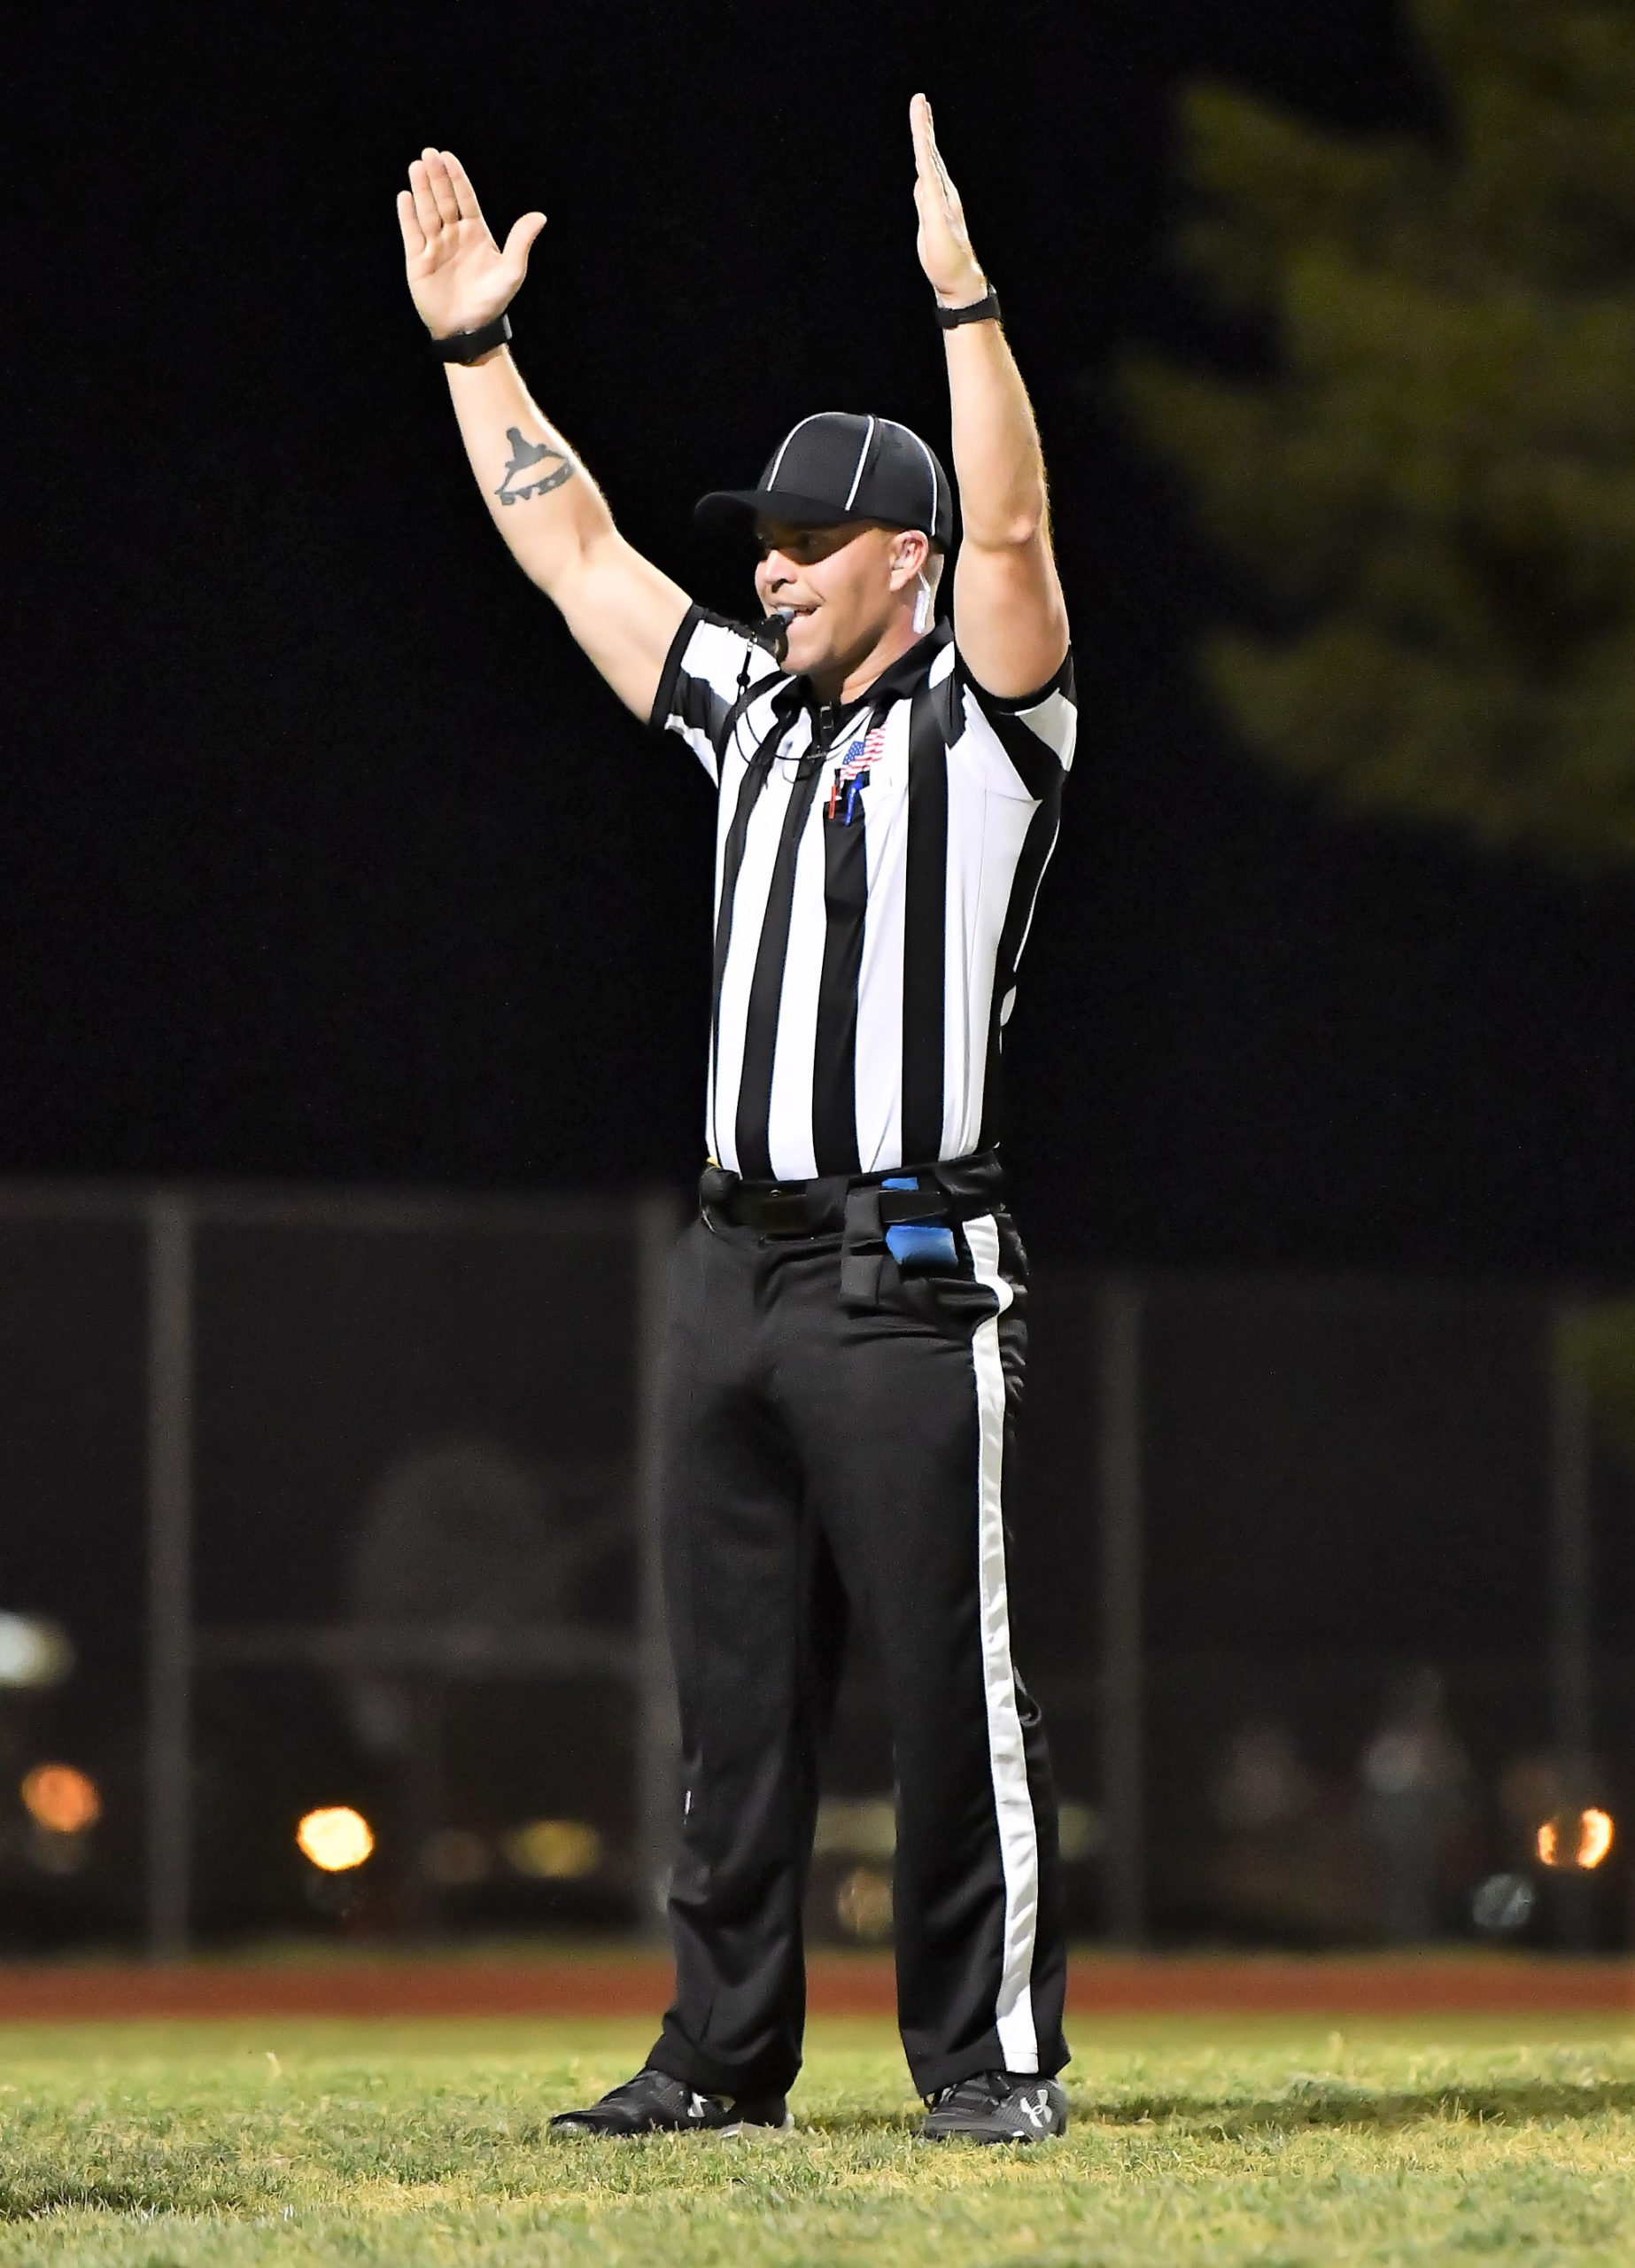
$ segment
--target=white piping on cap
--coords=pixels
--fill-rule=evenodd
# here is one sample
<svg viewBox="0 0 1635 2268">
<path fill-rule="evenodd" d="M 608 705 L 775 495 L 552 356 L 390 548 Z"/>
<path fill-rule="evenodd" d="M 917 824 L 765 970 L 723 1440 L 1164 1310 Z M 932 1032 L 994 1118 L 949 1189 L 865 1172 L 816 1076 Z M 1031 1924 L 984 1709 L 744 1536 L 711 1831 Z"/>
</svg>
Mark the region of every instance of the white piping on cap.
<svg viewBox="0 0 1635 2268">
<path fill-rule="evenodd" d="M 786 437 L 775 456 L 763 485 L 769 489 L 775 486 L 780 467 L 790 443 L 805 424 L 818 421 L 820 417 L 840 413 L 814 413 L 797 423 Z"/>
<path fill-rule="evenodd" d="M 872 415 L 867 417 L 866 428 L 854 477 L 845 501 L 845 509 L 849 510 L 856 498 L 876 427 L 877 419 Z"/>
<path fill-rule="evenodd" d="M 940 484 L 936 462 L 928 447 L 913 429 L 898 424 L 896 428 L 913 440 L 926 458 L 932 479 L 933 495 L 931 517 L 924 532 L 930 541 L 934 543 L 940 499 Z"/>
</svg>

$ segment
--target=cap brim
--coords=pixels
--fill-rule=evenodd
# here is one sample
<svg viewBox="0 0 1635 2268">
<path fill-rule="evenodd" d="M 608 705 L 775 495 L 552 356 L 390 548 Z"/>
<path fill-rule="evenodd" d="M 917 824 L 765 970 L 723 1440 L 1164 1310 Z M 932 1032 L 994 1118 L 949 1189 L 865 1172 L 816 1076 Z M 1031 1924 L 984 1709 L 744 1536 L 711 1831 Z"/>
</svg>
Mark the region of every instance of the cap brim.
<svg viewBox="0 0 1635 2268">
<path fill-rule="evenodd" d="M 791 524 L 821 526 L 866 524 L 859 516 L 840 509 L 833 503 L 778 491 L 755 490 L 711 492 L 700 499 L 694 508 L 694 517 L 704 524 L 720 524 L 748 515 Z"/>
</svg>

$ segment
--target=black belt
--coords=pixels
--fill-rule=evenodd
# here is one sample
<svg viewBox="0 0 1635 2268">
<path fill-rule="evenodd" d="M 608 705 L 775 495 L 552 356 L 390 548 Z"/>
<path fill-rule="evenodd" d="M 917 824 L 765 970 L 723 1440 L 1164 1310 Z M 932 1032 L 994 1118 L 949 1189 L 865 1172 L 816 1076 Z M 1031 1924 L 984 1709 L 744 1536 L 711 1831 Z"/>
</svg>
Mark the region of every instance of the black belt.
<svg viewBox="0 0 1635 2268">
<path fill-rule="evenodd" d="M 862 1202 L 877 1237 L 886 1226 L 969 1219 L 1003 1202 L 1003 1173 L 996 1153 L 989 1151 L 926 1166 L 895 1168 L 887 1172 L 824 1177 L 792 1183 L 748 1182 L 718 1166 L 708 1166 L 699 1180 L 700 1202 L 705 1214 L 768 1237 L 800 1237 L 846 1231 L 856 1222 Z M 887 1188 L 885 1182 L 914 1181 L 913 1188 Z"/>
</svg>

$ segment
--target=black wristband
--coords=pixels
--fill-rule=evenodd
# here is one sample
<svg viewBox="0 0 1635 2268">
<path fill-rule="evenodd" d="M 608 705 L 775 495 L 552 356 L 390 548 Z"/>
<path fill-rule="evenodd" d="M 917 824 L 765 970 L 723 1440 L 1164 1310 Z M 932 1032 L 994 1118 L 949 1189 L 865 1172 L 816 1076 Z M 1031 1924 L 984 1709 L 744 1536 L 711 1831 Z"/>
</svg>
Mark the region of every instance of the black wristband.
<svg viewBox="0 0 1635 2268">
<path fill-rule="evenodd" d="M 964 307 L 949 307 L 936 304 L 935 312 L 938 325 L 946 330 L 971 322 L 1002 320 L 998 296 L 990 285 L 982 299 Z"/>
<path fill-rule="evenodd" d="M 508 315 L 503 312 L 487 324 L 475 330 L 458 333 L 432 342 L 433 351 L 438 359 L 446 363 L 467 364 L 510 340 L 512 334 Z"/>
</svg>

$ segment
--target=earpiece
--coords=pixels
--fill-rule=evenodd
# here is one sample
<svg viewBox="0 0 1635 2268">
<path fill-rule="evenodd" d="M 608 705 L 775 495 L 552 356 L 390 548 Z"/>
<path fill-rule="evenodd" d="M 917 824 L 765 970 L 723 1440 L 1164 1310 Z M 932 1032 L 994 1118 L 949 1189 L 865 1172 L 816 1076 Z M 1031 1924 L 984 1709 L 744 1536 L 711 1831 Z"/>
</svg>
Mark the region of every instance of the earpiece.
<svg viewBox="0 0 1635 2268">
<path fill-rule="evenodd" d="M 914 626 L 917 634 L 921 634 L 930 627 L 934 618 L 934 594 L 923 565 L 916 572 L 917 593 L 915 601 Z M 899 566 L 905 563 L 899 559 L 893 563 Z"/>
</svg>

